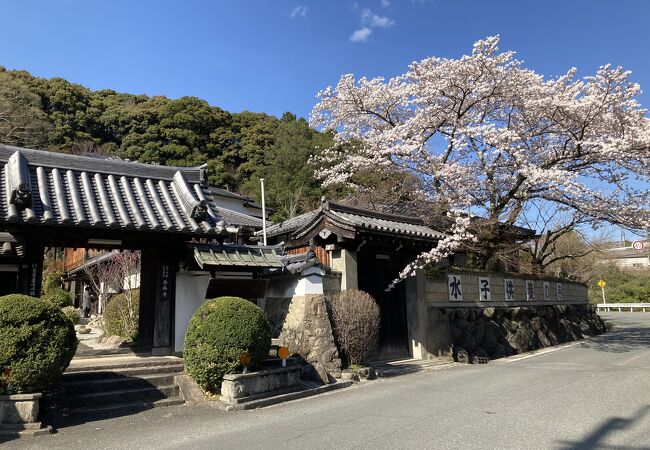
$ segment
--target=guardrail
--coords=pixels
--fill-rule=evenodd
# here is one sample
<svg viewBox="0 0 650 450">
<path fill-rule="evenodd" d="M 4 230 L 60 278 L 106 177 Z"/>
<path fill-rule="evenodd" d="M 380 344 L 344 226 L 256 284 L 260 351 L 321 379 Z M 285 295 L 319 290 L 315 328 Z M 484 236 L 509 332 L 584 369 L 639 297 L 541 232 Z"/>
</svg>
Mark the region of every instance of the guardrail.
<svg viewBox="0 0 650 450">
<path fill-rule="evenodd" d="M 650 310 L 650 303 L 601 303 L 597 305 L 597 309 L 603 311 L 619 311 L 628 310 L 632 312 L 636 309 L 646 312 L 646 309 Z"/>
</svg>

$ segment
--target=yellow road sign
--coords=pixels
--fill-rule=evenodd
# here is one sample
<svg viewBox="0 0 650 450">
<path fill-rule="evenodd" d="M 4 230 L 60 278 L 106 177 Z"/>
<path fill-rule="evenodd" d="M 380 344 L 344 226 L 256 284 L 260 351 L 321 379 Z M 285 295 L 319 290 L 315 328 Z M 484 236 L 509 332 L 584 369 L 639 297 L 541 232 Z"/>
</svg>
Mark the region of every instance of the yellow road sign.
<svg viewBox="0 0 650 450">
<path fill-rule="evenodd" d="M 602 279 L 598 281 L 597 284 L 601 289 L 605 287 L 606 286 L 606 282 Z"/>
</svg>

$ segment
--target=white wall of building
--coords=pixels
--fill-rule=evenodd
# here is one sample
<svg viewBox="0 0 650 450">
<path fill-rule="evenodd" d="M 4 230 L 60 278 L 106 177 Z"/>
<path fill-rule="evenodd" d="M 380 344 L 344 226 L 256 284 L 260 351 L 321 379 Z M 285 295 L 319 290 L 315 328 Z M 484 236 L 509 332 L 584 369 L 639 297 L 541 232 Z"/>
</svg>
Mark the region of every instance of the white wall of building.
<svg viewBox="0 0 650 450">
<path fill-rule="evenodd" d="M 253 207 L 246 207 L 243 200 L 230 197 L 213 194 L 214 199 L 218 206 L 233 211 L 248 215 L 253 217 L 262 218 L 262 213 L 261 209 Z"/>
<path fill-rule="evenodd" d="M 180 270 L 176 275 L 175 310 L 175 316 L 174 352 L 182 352 L 183 350 L 185 336 L 189 322 L 195 311 L 205 302 L 205 298 L 210 278 L 210 274 L 206 272 L 191 272 Z"/>
</svg>

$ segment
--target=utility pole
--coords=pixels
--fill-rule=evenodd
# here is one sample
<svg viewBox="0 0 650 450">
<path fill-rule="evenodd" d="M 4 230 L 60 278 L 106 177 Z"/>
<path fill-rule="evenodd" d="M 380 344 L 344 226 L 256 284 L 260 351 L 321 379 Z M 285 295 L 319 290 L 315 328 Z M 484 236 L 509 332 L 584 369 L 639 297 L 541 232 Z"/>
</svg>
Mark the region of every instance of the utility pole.
<svg viewBox="0 0 650 450">
<path fill-rule="evenodd" d="M 261 188 L 261 195 L 263 220 L 263 243 L 265 247 L 267 244 L 266 223 L 265 197 L 264 180 L 263 178 L 260 178 Z"/>
</svg>

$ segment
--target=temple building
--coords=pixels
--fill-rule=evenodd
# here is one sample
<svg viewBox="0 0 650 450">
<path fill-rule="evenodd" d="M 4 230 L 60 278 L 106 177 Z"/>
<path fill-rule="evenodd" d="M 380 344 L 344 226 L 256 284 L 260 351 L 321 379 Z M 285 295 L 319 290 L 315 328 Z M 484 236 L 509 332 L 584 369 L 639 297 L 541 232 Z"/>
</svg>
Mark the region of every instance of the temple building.
<svg viewBox="0 0 650 450">
<path fill-rule="evenodd" d="M 246 244 L 254 231 L 261 227 L 261 219 L 215 203 L 215 192 L 207 184 L 206 167 L 169 167 L 57 153 L 0 145 L 0 187 L 0 228 L 3 245 L 1 276 L 8 290 L 40 297 L 45 248 L 95 249 L 101 251 L 126 249 L 141 251 L 139 345 L 150 349 L 155 354 L 168 354 L 181 351 L 186 325 L 193 312 L 204 300 L 209 286 L 222 275 L 225 280 L 243 276 L 254 281 L 265 269 L 282 267 L 276 249 Z M 242 283 L 230 283 L 231 289 L 221 285 L 215 292 L 236 293 Z M 245 198 L 234 198 L 244 208 Z M 216 197 L 225 196 L 224 192 L 216 191 Z"/>
</svg>

